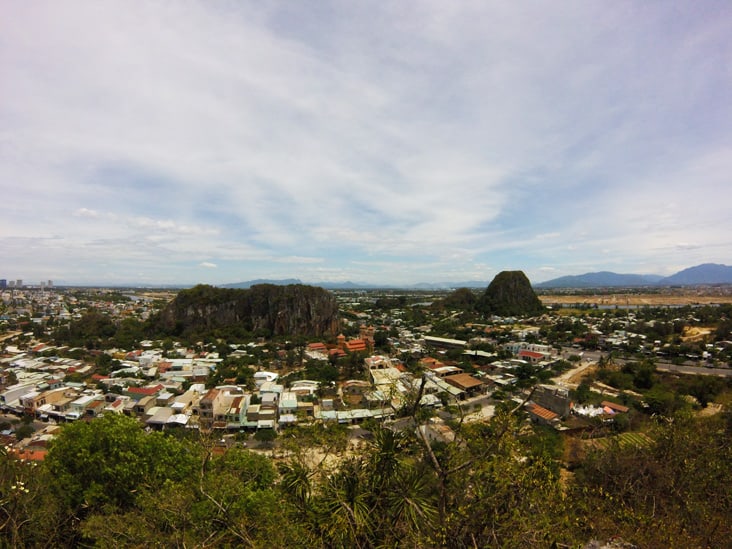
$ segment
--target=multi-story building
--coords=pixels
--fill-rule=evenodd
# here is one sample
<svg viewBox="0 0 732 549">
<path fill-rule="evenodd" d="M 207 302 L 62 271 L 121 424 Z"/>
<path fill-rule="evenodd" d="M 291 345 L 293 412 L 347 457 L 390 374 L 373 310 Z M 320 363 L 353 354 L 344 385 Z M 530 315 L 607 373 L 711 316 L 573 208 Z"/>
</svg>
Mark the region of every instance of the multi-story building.
<svg viewBox="0 0 732 549">
<path fill-rule="evenodd" d="M 235 397 L 240 395 L 231 394 L 227 389 L 210 389 L 201 399 L 199 403 L 199 423 L 201 428 L 205 429 L 209 429 L 213 427 L 220 428 L 226 428 L 227 414 Z"/>
<path fill-rule="evenodd" d="M 571 401 L 569 395 L 569 391 L 565 388 L 548 385 L 538 385 L 535 390 L 532 398 L 535 403 L 542 407 L 551 411 L 560 416 L 565 417 L 569 414 L 571 407 Z"/>
<path fill-rule="evenodd" d="M 24 412 L 29 415 L 35 415 L 42 407 L 46 406 L 50 410 L 54 404 L 65 399 L 68 390 L 64 387 L 54 389 L 45 391 L 33 391 L 24 395 L 19 398 L 19 402 Z"/>
</svg>

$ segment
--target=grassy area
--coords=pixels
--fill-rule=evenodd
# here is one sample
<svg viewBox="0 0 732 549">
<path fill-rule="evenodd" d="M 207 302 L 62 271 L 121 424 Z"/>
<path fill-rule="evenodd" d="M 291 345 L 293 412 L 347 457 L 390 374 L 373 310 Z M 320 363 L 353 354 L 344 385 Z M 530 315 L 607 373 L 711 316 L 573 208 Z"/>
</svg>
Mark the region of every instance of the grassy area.
<svg viewBox="0 0 732 549">
<path fill-rule="evenodd" d="M 649 445 L 652 441 L 648 436 L 642 433 L 634 432 L 627 432 L 616 436 L 595 439 L 592 441 L 594 445 L 603 449 L 608 449 L 615 441 L 621 448 L 634 447 L 644 447 Z"/>
</svg>

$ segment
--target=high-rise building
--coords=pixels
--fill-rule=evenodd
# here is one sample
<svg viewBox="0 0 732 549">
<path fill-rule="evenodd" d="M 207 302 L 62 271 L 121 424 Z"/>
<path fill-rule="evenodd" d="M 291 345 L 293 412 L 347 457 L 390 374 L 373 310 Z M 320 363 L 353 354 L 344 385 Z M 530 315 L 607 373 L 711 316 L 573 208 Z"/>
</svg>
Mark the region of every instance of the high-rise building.
<svg viewBox="0 0 732 549">
<path fill-rule="evenodd" d="M 48 280 L 47 285 L 49 288 L 52 287 L 53 287 L 53 282 L 52 280 Z"/>
<path fill-rule="evenodd" d="M 0 289 L 6 289 L 7 287 L 7 280 L 5 279 L 0 279 Z"/>
<path fill-rule="evenodd" d="M 23 285 L 23 280 L 21 279 L 17 279 L 16 282 L 16 288 L 21 288 Z"/>
<path fill-rule="evenodd" d="M 15 286 L 15 281 L 11 280 L 8 283 L 8 287 L 10 288 L 14 288 Z"/>
</svg>

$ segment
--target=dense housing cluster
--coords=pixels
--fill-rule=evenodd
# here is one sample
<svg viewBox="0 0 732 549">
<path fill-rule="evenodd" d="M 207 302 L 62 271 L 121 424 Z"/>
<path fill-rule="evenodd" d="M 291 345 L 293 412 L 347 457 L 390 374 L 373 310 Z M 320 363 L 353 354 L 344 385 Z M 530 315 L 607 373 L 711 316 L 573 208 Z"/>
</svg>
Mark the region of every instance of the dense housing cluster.
<svg viewBox="0 0 732 549">
<path fill-rule="evenodd" d="M 2 340 L 0 401 L 7 460 L 48 461 L 54 479 L 46 489 L 68 491 L 83 464 L 65 451 L 135 424 L 161 445 L 184 439 L 194 445 L 185 452 L 196 459 L 235 459 L 242 451 L 262 454 L 279 462 L 281 488 L 296 480 L 299 466 L 308 479 L 308 498 L 297 500 L 295 484 L 283 500 L 316 521 L 299 523 L 309 540 L 326 546 L 376 543 L 406 535 L 402 528 L 412 528 L 412 543 L 437 546 L 458 518 L 449 504 L 462 489 L 467 507 L 477 513 L 488 496 L 473 492 L 475 479 L 484 474 L 501 476 L 499 464 L 529 462 L 541 485 L 561 493 L 571 489 L 568 478 L 585 488 L 604 476 L 603 452 L 620 451 L 619 458 L 653 459 L 666 435 L 657 431 L 660 419 L 686 414 L 723 418 L 730 395 L 730 306 L 672 307 L 555 308 L 528 315 L 499 316 L 478 310 L 479 292 L 432 292 L 336 291 L 340 318 L 336 332 L 315 337 L 233 332 L 218 326 L 214 332 L 176 335 L 157 330 L 154 319 L 176 293 L 135 290 L 55 288 L 47 287 L 3 290 L 0 330 Z M 401 475 L 420 474 L 426 484 L 413 489 L 426 497 L 423 510 L 431 522 L 419 526 L 399 514 L 393 516 L 395 530 L 370 523 L 334 526 L 328 533 L 315 527 L 328 497 L 340 492 L 330 484 L 338 473 L 373 487 L 372 459 L 381 460 L 389 451 L 397 452 Z M 486 530 L 466 514 L 460 535 L 488 540 L 499 534 L 507 546 L 522 546 L 528 536 L 504 517 L 505 530 Z M 144 504 L 121 487 L 117 499 L 82 490 L 73 504 L 89 510 L 98 505 L 130 506 L 142 513 Z M 89 450 L 101 462 L 117 460 L 114 441 Z M 521 504 L 533 508 L 537 497 L 528 478 Z M 216 500 L 204 485 L 194 485 L 191 499 Z M 407 477 L 383 479 L 389 491 L 400 491 Z M 386 503 L 370 492 L 368 503 L 378 509 Z M 242 540 L 225 527 L 220 540 Z M 138 466 L 157 468 L 154 456 Z M 8 483 L 23 470 L 8 469 Z M 581 529 L 571 535 L 589 537 L 592 532 Z M 184 467 L 179 482 L 191 483 Z M 386 450 L 383 444 L 396 444 L 400 450 Z M 344 539 L 340 528 L 353 528 Z M 496 485 L 491 499 L 503 493 Z"/>
</svg>

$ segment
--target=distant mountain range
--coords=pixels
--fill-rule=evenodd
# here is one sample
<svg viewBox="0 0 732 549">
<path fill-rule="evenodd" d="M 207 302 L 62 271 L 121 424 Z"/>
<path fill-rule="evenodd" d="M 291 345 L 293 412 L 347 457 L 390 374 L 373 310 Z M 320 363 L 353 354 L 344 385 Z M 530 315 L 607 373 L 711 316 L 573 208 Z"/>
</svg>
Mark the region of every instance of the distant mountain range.
<svg viewBox="0 0 732 549">
<path fill-rule="evenodd" d="M 622 274 L 606 271 L 561 277 L 533 285 L 536 289 L 561 288 L 583 288 L 665 286 L 719 284 L 732 284 L 732 266 L 708 263 L 688 268 L 668 277 L 650 274 Z M 475 281 L 420 283 L 409 285 L 379 285 L 347 281 L 343 282 L 311 282 L 305 283 L 298 279 L 256 279 L 247 281 L 220 285 L 219 287 L 246 289 L 259 284 L 285 285 L 296 284 L 305 284 L 331 290 L 377 290 L 400 289 L 422 291 L 431 291 L 464 288 L 474 288 L 485 289 L 491 281 Z"/>
<path fill-rule="evenodd" d="M 231 288 L 246 289 L 258 284 L 288 285 L 293 284 L 305 284 L 331 290 L 350 290 L 403 289 L 420 290 L 424 291 L 452 289 L 467 287 L 468 288 L 478 288 L 485 289 L 491 281 L 446 282 L 430 283 L 419 283 L 411 285 L 377 285 L 366 283 L 357 283 L 349 281 L 341 282 L 321 282 L 305 283 L 297 279 L 284 279 L 280 280 L 268 279 L 257 279 L 255 280 L 219 285 L 220 287 L 227 288 Z"/>
<path fill-rule="evenodd" d="M 662 279 L 659 283 L 665 285 L 688 285 L 711 284 L 732 284 L 732 266 L 728 266 L 720 264 L 707 263 L 685 269 L 671 276 Z"/>
<path fill-rule="evenodd" d="M 537 289 L 562 288 L 641 287 L 678 286 L 688 286 L 714 284 L 732 284 L 732 267 L 720 264 L 707 263 L 685 269 L 668 277 L 650 274 L 622 274 L 606 271 L 561 277 L 532 285 Z M 319 287 L 329 290 L 387 290 L 394 289 L 422 291 L 455 290 L 459 288 L 486 289 L 492 281 L 469 281 L 404 284 L 374 284 L 362 282 L 303 282 L 295 277 L 286 279 L 260 279 L 217 285 L 222 288 L 247 289 L 260 284 L 270 284 L 280 286 L 299 284 Z M 149 285 L 133 284 L 69 284 L 59 281 L 55 286 L 138 288 L 179 289 L 192 287 L 192 284 L 153 284 Z"/>
<path fill-rule="evenodd" d="M 225 288 L 244 289 L 248 289 L 255 285 L 264 284 L 269 284 L 281 286 L 295 284 L 304 284 L 298 279 L 284 279 L 280 280 L 262 279 L 255 279 L 255 280 L 219 285 L 219 287 Z"/>
<path fill-rule="evenodd" d="M 662 286 L 721 284 L 732 284 L 732 266 L 708 263 L 688 268 L 668 277 L 657 275 L 620 274 L 605 271 L 571 276 L 564 276 L 534 285 L 537 289 L 556 288 L 584 288 Z"/>
<path fill-rule="evenodd" d="M 620 274 L 607 271 L 602 271 L 577 275 L 564 276 L 534 285 L 535 288 L 583 288 L 606 287 L 626 287 L 649 286 L 658 284 L 665 277 L 658 275 Z"/>
</svg>

